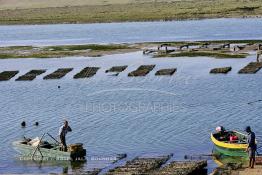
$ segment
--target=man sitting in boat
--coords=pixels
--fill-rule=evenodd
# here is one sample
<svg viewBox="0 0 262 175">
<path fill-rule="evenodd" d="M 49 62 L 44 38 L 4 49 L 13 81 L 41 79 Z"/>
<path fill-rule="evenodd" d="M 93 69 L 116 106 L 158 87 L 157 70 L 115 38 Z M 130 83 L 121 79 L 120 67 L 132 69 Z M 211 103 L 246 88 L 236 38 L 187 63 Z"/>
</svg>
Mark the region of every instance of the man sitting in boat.
<svg viewBox="0 0 262 175">
<path fill-rule="evenodd" d="M 62 151 L 63 151 L 67 152 L 66 137 L 67 132 L 71 132 L 72 130 L 70 126 L 69 127 L 68 122 L 66 119 L 64 122 L 64 125 L 60 127 L 59 132 L 59 136 L 62 146 Z"/>
<path fill-rule="evenodd" d="M 251 131 L 251 127 L 249 126 L 247 126 L 245 130 L 248 134 L 248 146 L 246 151 L 249 153 L 249 166 L 250 168 L 254 168 L 255 160 L 255 155 L 257 147 L 256 143 L 255 134 L 255 133 Z"/>
<path fill-rule="evenodd" d="M 218 126 L 217 128 L 216 126 L 216 130 L 218 137 L 218 139 L 221 141 L 226 141 L 227 139 L 227 133 L 224 127 L 222 126 Z"/>
</svg>

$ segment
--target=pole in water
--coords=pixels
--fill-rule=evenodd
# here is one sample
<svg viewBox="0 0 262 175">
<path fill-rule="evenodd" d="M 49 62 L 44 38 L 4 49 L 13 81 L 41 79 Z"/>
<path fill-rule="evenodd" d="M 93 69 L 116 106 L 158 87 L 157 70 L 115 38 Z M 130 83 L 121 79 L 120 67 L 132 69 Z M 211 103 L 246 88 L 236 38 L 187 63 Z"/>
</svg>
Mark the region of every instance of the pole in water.
<svg viewBox="0 0 262 175">
<path fill-rule="evenodd" d="M 40 124 L 37 122 L 36 121 L 34 125 L 37 126 Z"/>
<path fill-rule="evenodd" d="M 60 87 L 62 86 L 58 86 L 58 89 L 62 88 Z"/>
<path fill-rule="evenodd" d="M 256 101 L 248 102 L 247 104 L 251 105 L 251 104 L 259 102 L 261 102 L 262 100 L 258 100 Z"/>
</svg>

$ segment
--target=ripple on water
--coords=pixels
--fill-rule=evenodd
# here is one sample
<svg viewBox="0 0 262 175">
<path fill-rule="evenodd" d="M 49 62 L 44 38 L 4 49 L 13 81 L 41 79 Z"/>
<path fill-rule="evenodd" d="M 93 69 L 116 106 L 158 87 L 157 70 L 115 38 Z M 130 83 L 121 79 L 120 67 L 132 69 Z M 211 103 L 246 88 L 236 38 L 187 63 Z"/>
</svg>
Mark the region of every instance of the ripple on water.
<svg viewBox="0 0 262 175">
<path fill-rule="evenodd" d="M 256 133 L 260 136 L 261 121 L 260 116 L 262 109 L 260 102 L 250 105 L 246 103 L 262 99 L 260 91 L 262 79 L 260 74 L 246 76 L 234 73 L 226 75 L 213 76 L 208 74 L 210 67 L 215 67 L 222 64 L 223 60 L 203 58 L 199 59 L 154 59 L 143 57 L 138 53 L 128 54 L 104 57 L 96 60 L 92 59 L 92 65 L 101 66 L 103 70 L 113 65 L 131 64 L 130 71 L 137 68 L 143 61 L 157 64 L 161 62 L 161 67 L 178 67 L 178 72 L 172 77 L 156 78 L 153 71 L 148 77 L 136 78 L 127 78 L 128 71 L 124 71 L 119 77 L 108 77 L 101 72 L 91 79 L 76 80 L 72 79 L 73 73 L 58 81 L 44 81 L 40 78 L 31 82 L 1 82 L 0 96 L 1 118 L 0 149 L 2 153 L 0 159 L 1 166 L 6 162 L 10 163 L 9 168 L 2 167 L 0 172 L 10 172 L 10 166 L 15 167 L 12 172 L 16 173 L 21 172 L 44 172 L 61 172 L 62 168 L 58 165 L 50 166 L 44 166 L 40 169 L 26 165 L 22 165 L 12 159 L 15 153 L 11 146 L 12 141 L 25 135 L 34 137 L 39 136 L 45 131 L 57 137 L 58 129 L 64 118 L 68 119 L 74 131 L 68 135 L 68 143 L 77 142 L 83 142 L 87 148 L 89 155 L 110 155 L 118 153 L 127 153 L 131 155 L 139 155 L 145 153 L 175 153 L 176 158 L 185 154 L 206 153 L 211 152 L 212 144 L 209 139 L 209 134 L 218 125 L 241 130 L 247 125 L 251 125 Z M 227 60 L 227 64 L 232 64 L 234 70 L 249 62 L 252 58 L 242 60 Z M 55 69 L 61 66 L 59 61 L 42 60 L 42 65 Z M 28 61 L 18 60 L 9 66 L 13 68 L 28 67 Z M 63 66 L 69 67 L 75 58 L 63 60 Z M 75 66 L 80 70 L 86 66 L 81 63 L 81 59 L 77 59 Z M 20 123 L 23 119 L 29 124 L 25 129 L 21 129 Z M 39 127 L 32 126 L 36 120 L 40 123 Z M 30 65 L 34 67 L 34 59 Z M 37 61 L 36 68 L 41 64 Z M 108 58 L 108 65 L 104 64 Z M 62 86 L 59 90 L 56 85 Z M 83 60 L 87 62 L 88 58 Z"/>
</svg>

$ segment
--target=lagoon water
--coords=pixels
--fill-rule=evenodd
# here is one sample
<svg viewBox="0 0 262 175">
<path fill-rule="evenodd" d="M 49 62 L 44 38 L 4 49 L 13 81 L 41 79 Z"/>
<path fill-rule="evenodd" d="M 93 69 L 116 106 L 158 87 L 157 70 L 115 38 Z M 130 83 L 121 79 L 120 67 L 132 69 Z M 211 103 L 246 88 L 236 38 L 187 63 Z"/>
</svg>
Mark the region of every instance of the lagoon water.
<svg viewBox="0 0 262 175">
<path fill-rule="evenodd" d="M 63 119 L 67 117 L 74 131 L 68 135 L 68 143 L 83 142 L 87 148 L 89 156 L 95 155 L 106 156 L 121 153 L 127 153 L 129 157 L 146 154 L 164 154 L 175 153 L 174 158 L 181 159 L 184 155 L 201 154 L 209 154 L 212 150 L 212 144 L 209 139 L 209 133 L 213 131 L 216 126 L 223 125 L 227 128 L 243 130 L 246 125 L 251 125 L 258 135 L 262 134 L 260 129 L 262 123 L 261 118 L 262 106 L 261 101 L 250 105 L 247 103 L 262 99 L 261 88 L 262 76 L 261 72 L 254 75 L 238 75 L 237 71 L 249 62 L 255 59 L 254 55 L 247 59 L 233 59 L 191 58 L 173 58 L 155 59 L 143 56 L 141 52 L 107 56 L 101 58 L 76 58 L 54 59 L 23 59 L 1 60 L 0 70 L 20 70 L 19 76 L 31 69 L 46 68 L 47 72 L 31 82 L 16 82 L 12 80 L 8 82 L 1 82 L 0 104 L 1 108 L 1 145 L 0 172 L 19 173 L 19 172 L 30 173 L 34 172 L 41 173 L 52 172 L 61 173 L 63 169 L 62 165 L 43 166 L 39 169 L 38 164 L 30 164 L 22 163 L 14 158 L 17 154 L 11 146 L 12 141 L 23 136 L 32 137 L 40 136 L 44 131 L 56 136 Z M 135 69 L 142 64 L 157 64 L 156 68 L 146 77 L 138 78 L 127 78 L 127 73 Z M 86 66 L 98 66 L 102 68 L 92 79 L 74 80 L 72 76 Z M 74 67 L 74 70 L 61 80 L 42 80 L 43 76 L 60 67 Z M 157 69 L 177 66 L 178 70 L 174 76 L 161 78 L 153 76 Z M 117 77 L 105 75 L 104 71 L 114 65 L 129 65 L 128 69 Z M 230 66 L 234 69 L 227 75 L 210 75 L 209 70 L 214 67 Z M 19 123 L 25 119 L 29 126 L 22 130 Z M 39 127 L 32 126 L 35 121 L 40 123 Z M 86 163 L 83 169 L 88 169 L 90 164 Z M 57 88 L 58 84 L 61 88 Z"/>
<path fill-rule="evenodd" d="M 120 153 L 127 153 L 129 158 L 139 155 L 150 154 L 165 154 L 174 153 L 174 159 L 181 159 L 184 155 L 203 154 L 212 153 L 212 144 L 208 136 L 216 126 L 222 125 L 227 128 L 242 130 L 247 125 L 251 125 L 260 139 L 262 122 L 261 118 L 262 106 L 261 100 L 262 72 L 252 75 L 237 75 L 238 70 L 251 61 L 256 59 L 254 53 L 246 59 L 218 59 L 202 57 L 196 58 L 152 58 L 148 56 L 143 56 L 141 51 L 132 53 L 106 56 L 99 58 L 91 58 L 75 57 L 59 59 L 16 59 L 0 60 L 0 70 L 20 70 L 19 74 L 9 82 L 0 82 L 0 113 L 1 119 L 0 126 L 1 130 L 0 137 L 0 173 L 62 173 L 67 166 L 70 172 L 83 171 L 99 166 L 104 167 L 109 165 L 105 163 L 95 164 L 93 160 L 77 167 L 54 163 L 41 164 L 36 162 L 19 161 L 15 158 L 17 154 L 11 145 L 13 141 L 23 136 L 32 137 L 41 136 L 45 131 L 57 137 L 58 129 L 64 118 L 68 119 L 74 132 L 68 134 L 68 143 L 81 142 L 85 145 L 89 158 L 93 156 L 108 156 Z M 155 69 L 145 77 L 129 78 L 126 74 L 143 64 L 156 64 Z M 32 69 L 41 69 L 47 69 L 47 72 L 31 82 L 15 82 L 15 78 Z M 72 76 L 87 66 L 97 66 L 102 67 L 95 76 L 89 79 L 74 80 Z M 42 80 L 44 76 L 61 67 L 74 67 L 73 71 L 60 80 Z M 115 65 L 128 65 L 128 68 L 117 77 L 104 74 L 105 70 Z M 210 75 L 209 70 L 213 67 L 232 66 L 233 70 L 228 75 Z M 159 69 L 173 67 L 178 69 L 173 77 L 157 77 L 153 74 Z M 36 44 L 44 44 L 44 40 L 37 40 L 32 33 L 32 41 Z M 21 27 L 40 27 L 42 26 L 9 26 L 10 30 Z M 27 127 L 22 129 L 19 123 L 24 120 L 28 123 Z M 262 37 L 262 31 L 254 28 L 257 32 L 258 39 Z M 236 36 L 245 31 L 240 30 L 234 30 Z M 209 171 L 216 165 L 210 161 Z M 35 121 L 40 123 L 39 127 L 32 126 Z M 225 31 L 221 33 L 225 36 L 229 34 Z M 210 35 L 209 40 L 218 35 Z M 42 30 L 44 33 L 47 26 L 43 26 Z M 94 24 L 98 25 L 115 25 L 113 24 Z M 21 44 L 19 37 L 16 44 Z M 249 19 L 247 23 L 257 20 Z M 198 25 L 198 21 L 190 22 Z M 232 23 L 237 20 L 232 18 Z M 251 39 L 253 34 L 249 33 Z"/>
<path fill-rule="evenodd" d="M 196 40 L 210 40 L 233 39 L 262 39 L 261 35 L 262 21 L 259 17 L 256 19 L 215 19 L 195 20 L 181 21 L 159 22 L 136 22 L 118 23 L 96 24 L 72 24 L 50 25 L 28 25 L 6 26 L 0 26 L 0 46 L 7 45 L 44 45 L 75 44 L 98 43 L 130 43 L 139 42 L 162 41 L 173 41 Z"/>
</svg>

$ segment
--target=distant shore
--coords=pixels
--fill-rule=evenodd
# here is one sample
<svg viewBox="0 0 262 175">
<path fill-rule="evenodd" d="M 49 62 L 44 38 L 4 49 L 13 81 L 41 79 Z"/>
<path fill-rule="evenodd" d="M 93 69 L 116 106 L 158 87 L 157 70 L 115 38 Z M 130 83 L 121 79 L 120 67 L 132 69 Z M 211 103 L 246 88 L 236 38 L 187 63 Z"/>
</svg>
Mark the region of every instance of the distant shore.
<svg viewBox="0 0 262 175">
<path fill-rule="evenodd" d="M 106 55 L 120 54 L 141 51 L 141 54 L 149 54 L 155 57 L 202 57 L 225 58 L 246 58 L 251 51 L 257 51 L 261 46 L 262 40 L 216 40 L 212 41 L 186 41 L 164 42 L 150 42 L 127 44 L 110 44 L 104 45 L 94 44 L 72 45 L 39 46 L 12 46 L 0 47 L 0 59 L 27 58 L 51 58 L 78 57 L 100 57 Z"/>
<path fill-rule="evenodd" d="M 31 8 L 4 9 L 0 10 L 0 25 L 27 24 L 63 24 L 67 23 L 71 24 L 78 23 L 103 23 L 118 22 L 141 21 L 160 21 L 183 20 L 195 19 L 218 18 L 258 18 L 262 17 L 262 5 L 260 0 L 247 1 L 241 0 L 240 1 L 234 0 L 200 0 L 198 1 L 170 1 L 164 2 L 160 1 L 150 2 L 140 2 L 121 4 L 93 5 L 59 7 Z"/>
</svg>

